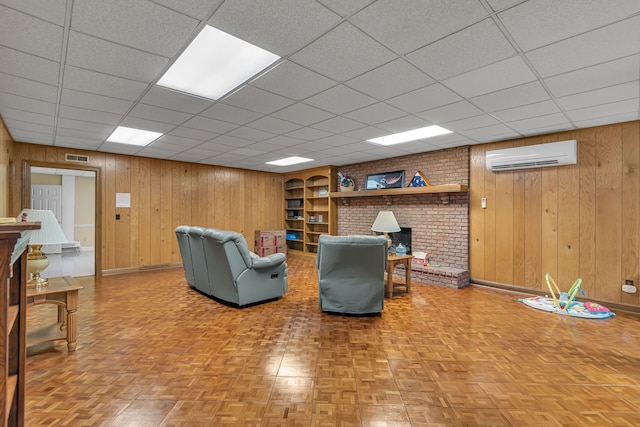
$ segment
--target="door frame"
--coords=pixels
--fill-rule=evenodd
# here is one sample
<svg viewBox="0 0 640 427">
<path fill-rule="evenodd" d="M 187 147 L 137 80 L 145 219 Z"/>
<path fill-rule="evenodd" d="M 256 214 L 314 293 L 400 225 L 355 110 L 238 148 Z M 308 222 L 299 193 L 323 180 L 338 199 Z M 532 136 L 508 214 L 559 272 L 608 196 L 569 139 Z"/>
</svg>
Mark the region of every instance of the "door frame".
<svg viewBox="0 0 640 427">
<path fill-rule="evenodd" d="M 102 276 L 102 211 L 101 172 L 101 168 L 81 164 L 75 165 L 71 165 L 64 163 L 45 162 L 29 160 L 23 160 L 22 171 L 22 180 L 21 203 L 24 208 L 31 208 L 31 167 L 41 167 L 72 170 L 93 171 L 95 174 L 95 246 L 94 266 L 95 276 Z"/>
</svg>

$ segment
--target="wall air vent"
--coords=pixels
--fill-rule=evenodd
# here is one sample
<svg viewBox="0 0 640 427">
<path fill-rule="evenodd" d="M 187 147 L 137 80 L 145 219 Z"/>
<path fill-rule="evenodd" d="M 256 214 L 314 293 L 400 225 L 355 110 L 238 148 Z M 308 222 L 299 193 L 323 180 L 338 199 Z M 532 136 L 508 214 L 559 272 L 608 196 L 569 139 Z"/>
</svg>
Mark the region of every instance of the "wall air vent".
<svg viewBox="0 0 640 427">
<path fill-rule="evenodd" d="M 65 153 L 65 160 L 70 162 L 83 163 L 88 163 L 89 158 L 85 155 L 81 155 Z"/>
<path fill-rule="evenodd" d="M 577 164 L 577 144 L 576 140 L 569 140 L 558 142 L 526 146 L 497 150 L 491 150 L 486 152 L 486 166 L 488 170 L 496 171 L 544 167 Z"/>
</svg>

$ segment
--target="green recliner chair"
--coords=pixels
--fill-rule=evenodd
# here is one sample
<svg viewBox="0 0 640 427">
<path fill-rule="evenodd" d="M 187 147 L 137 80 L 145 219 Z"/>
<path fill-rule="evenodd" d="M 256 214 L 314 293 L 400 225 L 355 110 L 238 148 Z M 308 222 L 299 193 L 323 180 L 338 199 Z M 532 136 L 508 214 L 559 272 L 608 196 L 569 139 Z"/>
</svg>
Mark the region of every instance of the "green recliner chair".
<svg viewBox="0 0 640 427">
<path fill-rule="evenodd" d="M 321 235 L 318 242 L 318 250 L 316 260 L 319 290 L 319 303 L 322 311 L 349 314 L 373 314 L 382 312 L 384 302 L 385 272 L 387 257 L 387 242 L 384 236 L 341 236 Z"/>
</svg>

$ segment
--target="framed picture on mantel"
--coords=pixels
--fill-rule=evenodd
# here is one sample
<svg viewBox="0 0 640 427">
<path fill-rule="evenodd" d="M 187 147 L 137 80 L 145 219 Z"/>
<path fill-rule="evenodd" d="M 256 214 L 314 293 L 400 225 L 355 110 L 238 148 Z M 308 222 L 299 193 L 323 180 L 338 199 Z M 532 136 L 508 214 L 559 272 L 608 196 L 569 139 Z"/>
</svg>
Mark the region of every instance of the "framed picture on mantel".
<svg viewBox="0 0 640 427">
<path fill-rule="evenodd" d="M 404 188 L 404 182 L 405 170 L 400 171 L 384 172 L 382 173 L 370 174 L 366 176 L 365 190 L 387 189 L 392 188 Z"/>
</svg>

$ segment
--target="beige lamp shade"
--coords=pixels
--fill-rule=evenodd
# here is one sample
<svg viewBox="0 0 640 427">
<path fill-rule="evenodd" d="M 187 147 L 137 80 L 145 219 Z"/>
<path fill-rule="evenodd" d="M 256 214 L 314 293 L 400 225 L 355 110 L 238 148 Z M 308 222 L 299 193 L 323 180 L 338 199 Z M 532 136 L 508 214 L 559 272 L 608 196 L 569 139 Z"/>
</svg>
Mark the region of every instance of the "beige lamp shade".
<svg viewBox="0 0 640 427">
<path fill-rule="evenodd" d="M 387 247 L 390 247 L 392 241 L 388 234 L 390 232 L 397 232 L 401 231 L 400 227 L 392 211 L 380 211 L 373 224 L 370 230 L 377 232 L 382 232 L 387 240 Z"/>
<path fill-rule="evenodd" d="M 49 210 L 22 209 L 18 218 L 19 221 L 39 222 L 42 227 L 38 230 L 33 230 L 30 235 L 29 240 L 30 251 L 27 256 L 27 270 L 33 277 L 27 282 L 27 286 L 37 288 L 47 286 L 48 280 L 40 277 L 40 273 L 46 269 L 49 265 L 49 260 L 41 250 L 42 245 L 67 243 L 68 241 L 57 220 L 53 212 Z"/>
</svg>

